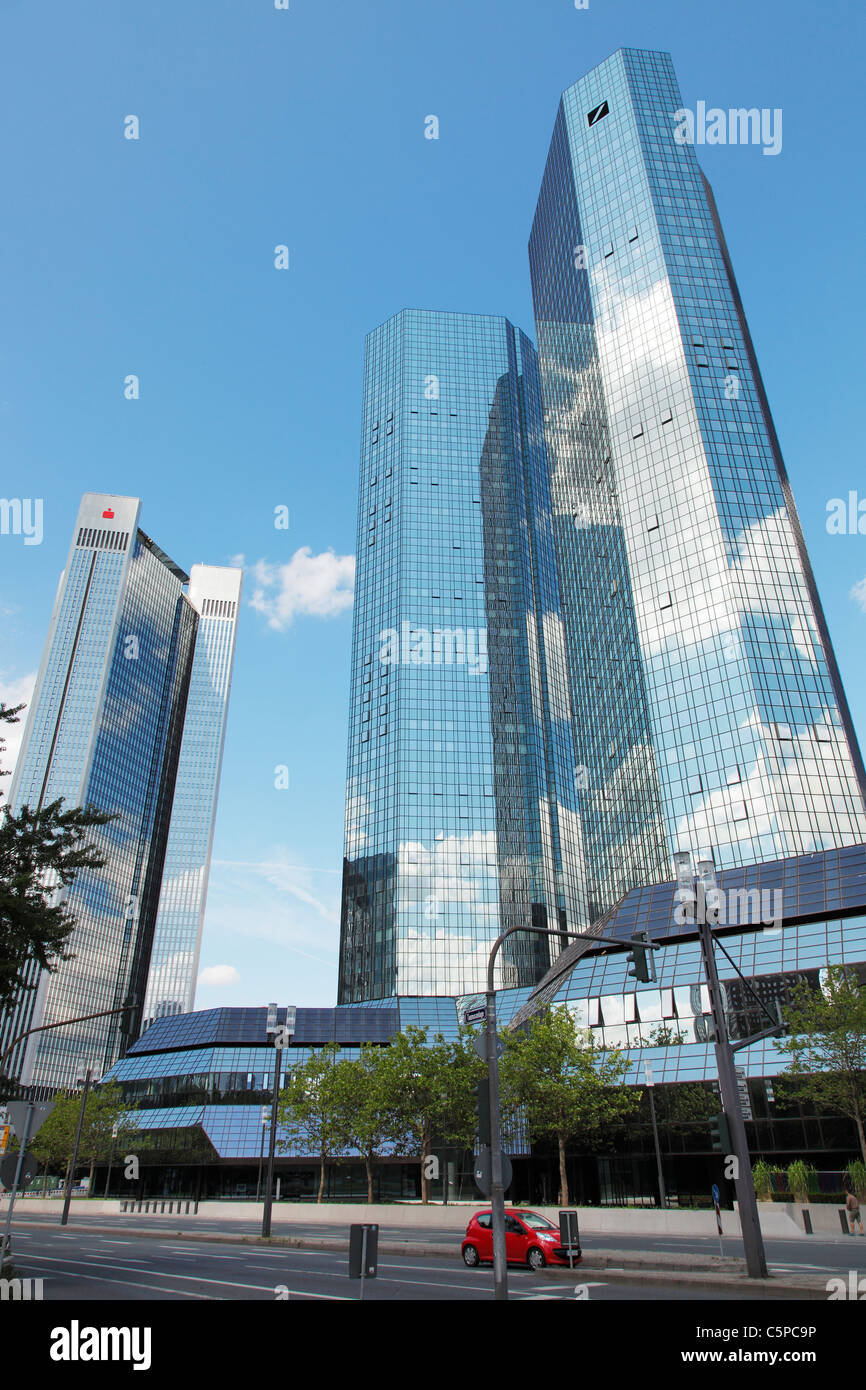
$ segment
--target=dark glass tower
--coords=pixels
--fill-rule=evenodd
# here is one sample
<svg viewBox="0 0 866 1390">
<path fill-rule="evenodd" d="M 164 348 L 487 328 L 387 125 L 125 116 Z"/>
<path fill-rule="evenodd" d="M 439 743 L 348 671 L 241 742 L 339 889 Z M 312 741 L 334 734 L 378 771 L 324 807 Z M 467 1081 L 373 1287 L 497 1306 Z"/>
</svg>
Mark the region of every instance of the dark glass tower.
<svg viewBox="0 0 866 1390">
<path fill-rule="evenodd" d="M 372 333 L 367 342 L 349 746 L 339 1001 L 344 1003 L 395 995 L 472 993 L 484 987 L 487 956 L 494 937 L 507 926 L 530 921 L 548 928 L 586 922 L 571 717 L 535 353 L 531 343 L 503 318 L 405 310 Z M 559 950 L 560 940 L 522 937 L 502 954 L 501 983 L 532 984 Z"/>
<path fill-rule="evenodd" d="M 590 912 L 598 914 L 635 885 L 672 877 L 672 853 L 712 854 L 723 868 L 866 840 L 863 767 L 716 209 L 692 147 L 675 139 L 682 104 L 670 58 L 665 53 L 620 50 L 563 93 L 529 243 L 539 360 L 579 764 L 588 766 L 587 785 L 578 792 L 585 834 Z"/>
</svg>

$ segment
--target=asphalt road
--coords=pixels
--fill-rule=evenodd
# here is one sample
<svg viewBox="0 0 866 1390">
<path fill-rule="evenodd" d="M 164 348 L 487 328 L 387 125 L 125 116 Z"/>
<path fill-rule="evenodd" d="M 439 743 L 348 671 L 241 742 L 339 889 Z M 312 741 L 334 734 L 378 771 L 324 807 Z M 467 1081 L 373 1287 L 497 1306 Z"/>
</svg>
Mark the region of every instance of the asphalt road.
<svg viewBox="0 0 866 1390">
<path fill-rule="evenodd" d="M 238 1247 L 155 1233 L 152 1237 L 125 1236 L 121 1233 L 59 1230 L 56 1221 L 42 1229 L 15 1227 L 13 1242 L 17 1274 L 22 1278 L 42 1279 L 44 1301 L 253 1300 L 358 1300 L 359 1283 L 348 1278 L 346 1252 Z M 380 1256 L 378 1278 L 366 1282 L 365 1297 L 372 1301 L 491 1300 L 492 1271 L 466 1269 L 456 1252 L 449 1256 Z M 577 1302 L 576 1287 L 583 1284 L 587 1301 L 655 1300 L 717 1302 L 736 1301 L 735 1296 L 637 1284 L 606 1283 L 602 1272 L 576 1270 L 573 1281 L 551 1281 L 528 1270 L 513 1266 L 509 1271 L 510 1295 L 514 1300 L 566 1299 Z"/>
<path fill-rule="evenodd" d="M 866 1273 L 866 1237 L 840 1235 L 765 1239 L 766 1256 L 771 1272 L 808 1274 L 826 1270 L 829 1275 L 855 1270 Z M 261 1231 L 261 1221 L 232 1221 L 194 1216 L 153 1217 L 133 1215 L 87 1215 L 74 1203 L 69 1217 L 74 1224 L 176 1233 L 180 1231 L 256 1235 Z M 616 1233 L 605 1235 L 581 1235 L 585 1252 L 615 1250 L 645 1253 L 719 1255 L 719 1239 L 713 1235 L 702 1238 L 667 1236 L 631 1236 Z M 380 1241 L 410 1241 L 441 1246 L 444 1252 L 457 1254 L 468 1215 L 463 1209 L 450 1230 L 380 1224 Z M 347 1209 L 345 1225 L 305 1222 L 301 1219 L 281 1220 L 275 1207 L 273 1236 L 347 1237 L 352 1209 Z M 57 1230 L 60 1221 L 56 1215 L 38 1216 L 16 1207 L 13 1225 L 18 1229 L 18 1218 Z M 731 1257 L 744 1255 L 740 1238 L 725 1235 L 721 1253 Z M 723 1225 L 734 1225 L 734 1214 L 723 1212 Z M 449 1219 L 445 1208 L 442 1219 Z"/>
</svg>

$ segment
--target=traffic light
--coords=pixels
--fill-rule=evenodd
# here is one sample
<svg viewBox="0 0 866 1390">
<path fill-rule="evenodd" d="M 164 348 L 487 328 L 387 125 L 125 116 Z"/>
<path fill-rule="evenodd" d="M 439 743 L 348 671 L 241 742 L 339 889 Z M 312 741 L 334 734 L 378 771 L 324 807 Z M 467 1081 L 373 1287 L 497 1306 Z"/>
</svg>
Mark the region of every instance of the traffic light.
<svg viewBox="0 0 866 1390">
<path fill-rule="evenodd" d="M 645 930 L 638 930 L 631 937 L 633 948 L 628 955 L 628 962 L 630 967 L 627 974 L 640 982 L 648 983 L 656 980 L 655 964 L 652 958 L 653 952 L 646 945 L 649 941 L 649 933 Z"/>
<path fill-rule="evenodd" d="M 723 1112 L 711 1118 L 710 1127 L 712 1146 L 712 1151 L 726 1155 L 733 1153 L 729 1124 L 727 1115 Z"/>
<path fill-rule="evenodd" d="M 491 1140 L 489 1079 L 486 1077 L 477 1083 L 475 1089 L 478 1126 L 478 1143 L 480 1148 L 489 1147 Z"/>
</svg>

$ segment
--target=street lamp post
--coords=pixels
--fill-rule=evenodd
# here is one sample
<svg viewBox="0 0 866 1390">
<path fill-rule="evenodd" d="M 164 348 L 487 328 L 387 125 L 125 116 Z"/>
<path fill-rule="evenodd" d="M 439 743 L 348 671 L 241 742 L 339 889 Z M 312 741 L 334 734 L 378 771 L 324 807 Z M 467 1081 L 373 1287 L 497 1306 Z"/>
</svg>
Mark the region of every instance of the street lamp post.
<svg viewBox="0 0 866 1390">
<path fill-rule="evenodd" d="M 715 1051 L 723 1109 L 728 1119 L 735 1162 L 735 1185 L 745 1258 L 749 1277 L 767 1279 L 768 1273 L 762 1236 L 732 1047 L 728 1033 L 722 993 L 717 970 L 711 922 L 717 918 L 720 897 L 713 860 L 700 860 L 697 865 L 698 889 L 695 894 L 690 855 L 685 852 L 674 855 L 681 900 L 693 900 L 709 994 L 715 1044 Z"/>
<path fill-rule="evenodd" d="M 88 1095 L 90 1089 L 93 1067 L 88 1064 L 84 1078 L 82 1095 L 77 1124 L 73 1152 L 66 1182 L 64 1202 L 60 1224 L 64 1225 L 68 1223 L 72 1184 L 77 1160 Z"/>
<path fill-rule="evenodd" d="M 269 1238 L 271 1233 L 272 1204 L 273 1196 L 275 1156 L 280 1074 L 283 1050 L 290 1045 L 295 1031 L 296 1009 L 293 1005 L 286 1009 L 286 1018 L 284 1024 L 280 1025 L 277 1020 L 278 1006 L 272 1003 L 268 1007 L 268 1016 L 266 1030 L 269 1036 L 273 1036 L 274 1052 L 274 1070 L 267 1175 L 267 1184 L 264 1201 L 262 1223 L 262 1238 Z"/>
</svg>

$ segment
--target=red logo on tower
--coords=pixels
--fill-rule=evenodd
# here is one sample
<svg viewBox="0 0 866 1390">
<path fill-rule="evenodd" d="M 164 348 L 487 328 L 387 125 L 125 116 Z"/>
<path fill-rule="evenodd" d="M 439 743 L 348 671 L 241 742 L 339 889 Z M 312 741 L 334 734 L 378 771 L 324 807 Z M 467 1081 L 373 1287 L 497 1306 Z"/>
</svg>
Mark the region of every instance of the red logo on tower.
<svg viewBox="0 0 866 1390">
<path fill-rule="evenodd" d="M 108 519 L 114 519 L 115 514 L 109 506 L 102 514 L 103 518 Z"/>
</svg>

